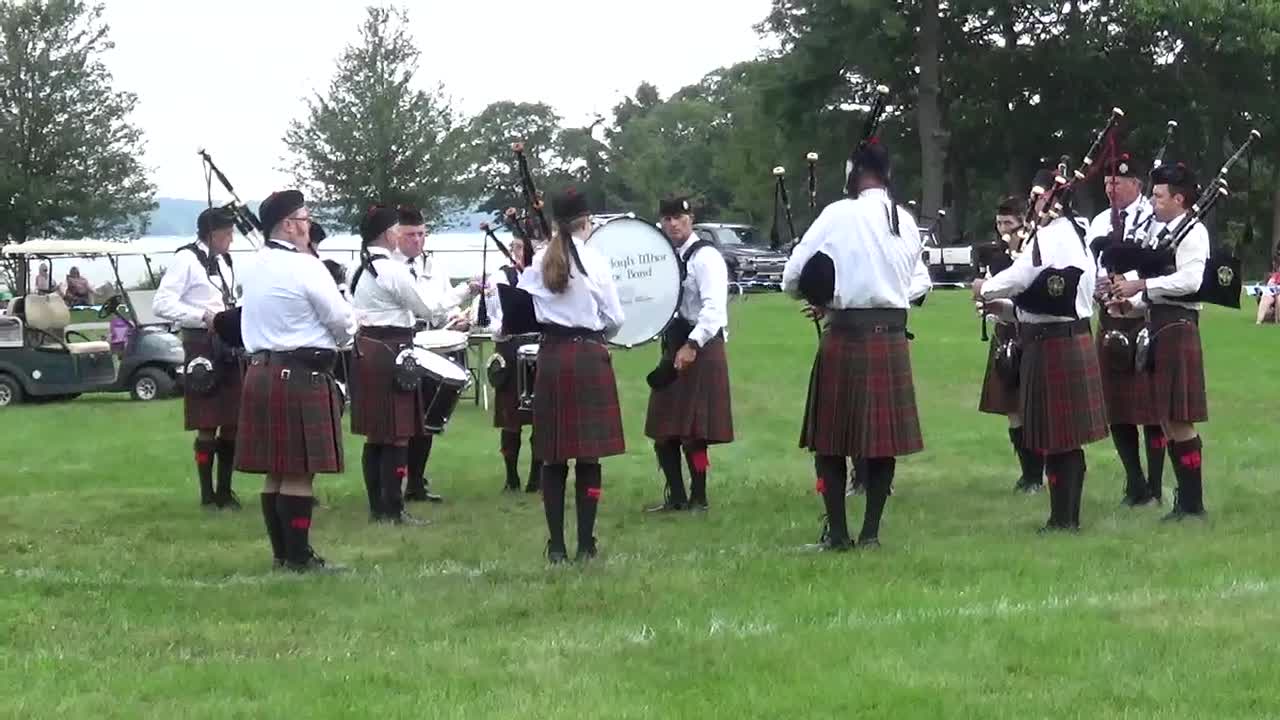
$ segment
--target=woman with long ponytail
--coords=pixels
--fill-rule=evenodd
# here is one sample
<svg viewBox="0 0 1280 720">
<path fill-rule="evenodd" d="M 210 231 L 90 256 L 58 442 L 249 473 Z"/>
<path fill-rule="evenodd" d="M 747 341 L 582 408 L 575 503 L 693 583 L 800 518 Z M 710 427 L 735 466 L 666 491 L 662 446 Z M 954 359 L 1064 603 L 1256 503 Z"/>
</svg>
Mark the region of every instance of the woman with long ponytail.
<svg viewBox="0 0 1280 720">
<path fill-rule="evenodd" d="M 568 560 L 564 536 L 564 506 L 569 460 L 575 460 L 575 491 L 578 539 L 576 560 L 585 561 L 598 554 L 594 526 L 602 489 L 601 458 L 625 453 L 615 377 L 605 339 L 616 333 L 624 319 L 609 260 L 584 243 L 592 227 L 585 197 L 571 189 L 551 200 L 556 230 L 548 246 L 537 253 L 518 285 L 532 296 L 536 318 L 542 329 L 533 400 L 534 452 L 543 462 L 541 486 L 549 535 L 546 558 L 554 564 Z"/>
</svg>

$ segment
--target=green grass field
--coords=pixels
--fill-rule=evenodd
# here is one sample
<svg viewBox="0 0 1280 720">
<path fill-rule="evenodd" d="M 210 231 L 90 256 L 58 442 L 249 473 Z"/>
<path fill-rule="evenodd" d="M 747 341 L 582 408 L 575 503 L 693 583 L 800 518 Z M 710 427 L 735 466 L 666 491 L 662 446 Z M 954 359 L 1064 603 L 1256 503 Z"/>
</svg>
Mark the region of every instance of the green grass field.
<svg viewBox="0 0 1280 720">
<path fill-rule="evenodd" d="M 818 535 L 820 510 L 809 456 L 795 447 L 815 338 L 793 301 L 761 295 L 732 305 L 731 363 L 738 442 L 712 451 L 711 514 L 652 518 L 639 509 L 662 496 L 660 481 L 642 431 L 652 347 L 615 354 L 630 452 L 605 462 L 605 490 L 598 529 L 603 557 L 591 566 L 549 569 L 542 559 L 545 530 L 537 497 L 503 495 L 497 436 L 482 411 L 466 405 L 438 444 L 430 469 L 448 504 L 417 510 L 434 522 L 426 528 L 370 526 L 358 469 L 321 478 L 313 541 L 323 556 L 356 568 L 346 577 L 299 577 L 273 573 L 257 503 L 258 478 L 237 476 L 245 512 L 218 515 L 200 511 L 179 400 L 137 405 L 121 394 L 0 412 L 0 716 L 20 718 L 221 718 L 324 717 L 535 718 L 934 717 L 1231 718 L 1280 716 L 1280 560 L 1274 451 L 1280 380 L 1270 368 L 1280 334 L 1252 324 L 1252 310 L 1207 312 L 1203 323 L 1212 422 L 1203 428 L 1208 524 L 1160 525 L 1161 508 L 1119 508 L 1122 475 L 1109 440 L 1091 446 L 1082 535 L 1038 537 L 1048 498 L 1010 492 L 1017 473 L 1002 419 L 975 412 L 985 353 L 966 293 L 939 291 L 913 316 L 915 377 L 927 450 L 901 461 L 876 553 L 804 554 L 795 549 Z M 349 457 L 359 458 L 359 438 L 348 436 Z M 857 528 L 862 503 L 849 507 Z"/>
</svg>

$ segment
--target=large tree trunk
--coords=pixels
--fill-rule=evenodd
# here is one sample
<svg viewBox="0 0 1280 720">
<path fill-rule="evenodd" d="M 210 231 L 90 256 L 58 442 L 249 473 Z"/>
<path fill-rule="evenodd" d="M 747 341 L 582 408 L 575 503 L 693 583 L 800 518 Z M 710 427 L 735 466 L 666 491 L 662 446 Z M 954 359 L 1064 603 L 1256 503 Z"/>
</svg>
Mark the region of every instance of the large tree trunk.
<svg viewBox="0 0 1280 720">
<path fill-rule="evenodd" d="M 921 152 L 922 207 L 921 215 L 926 218 L 934 218 L 943 204 L 943 192 L 947 150 L 948 134 L 943 125 L 940 103 L 941 85 L 940 80 L 939 57 L 941 48 L 940 31 L 939 0 L 923 0 L 921 20 L 917 48 L 919 58 L 920 74 L 918 93 L 918 123 Z"/>
</svg>

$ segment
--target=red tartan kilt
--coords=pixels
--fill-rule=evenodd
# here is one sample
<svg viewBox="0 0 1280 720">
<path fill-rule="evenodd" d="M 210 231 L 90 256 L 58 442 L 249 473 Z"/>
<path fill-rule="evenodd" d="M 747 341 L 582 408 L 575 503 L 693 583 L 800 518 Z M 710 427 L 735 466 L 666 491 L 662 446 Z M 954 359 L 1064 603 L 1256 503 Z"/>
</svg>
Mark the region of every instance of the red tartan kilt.
<svg viewBox="0 0 1280 720">
<path fill-rule="evenodd" d="M 1103 397 L 1101 374 L 1096 351 L 1090 333 L 1084 332 L 1072 336 L 1030 340 L 1024 334 L 1020 370 L 1020 396 L 1024 427 L 1024 443 L 1027 448 L 1048 454 L 1066 452 L 1107 437 L 1108 429 Z"/>
<path fill-rule="evenodd" d="M 402 337 L 372 339 L 361 335 L 356 338 L 357 351 L 351 368 L 352 380 L 349 389 L 351 396 L 351 430 L 353 434 L 365 436 L 370 443 L 389 444 L 421 434 L 424 415 L 421 392 L 401 392 L 394 383 L 394 361 L 401 349 L 412 344 L 412 329 L 406 329 Z"/>
<path fill-rule="evenodd" d="M 693 364 L 678 375 L 676 381 L 664 389 L 651 391 L 646 418 L 645 435 L 653 439 L 672 439 L 697 440 L 709 444 L 731 443 L 734 439 L 734 434 L 728 364 L 723 335 L 718 335 L 699 351 Z"/>
<path fill-rule="evenodd" d="M 543 335 L 537 359 L 537 373 L 534 387 L 533 442 L 536 456 L 549 464 L 562 463 L 570 459 L 596 459 L 625 453 L 625 443 L 615 378 L 608 349 L 602 341 Z"/>
<path fill-rule="evenodd" d="M 908 342 L 902 331 L 879 333 L 829 326 L 823 335 L 812 371 L 799 445 L 821 455 L 866 458 L 894 457 L 916 453 L 923 449 L 914 391 Z"/>
<path fill-rule="evenodd" d="M 244 366 L 238 361 L 234 363 L 215 364 L 218 374 L 217 385 L 209 394 L 201 394 L 194 391 L 184 382 L 184 426 L 186 430 L 210 430 L 222 427 L 235 427 L 238 423 L 244 372 Z M 181 334 L 186 363 L 199 356 L 214 360 L 212 338 L 207 331 L 183 330 Z"/>
<path fill-rule="evenodd" d="M 342 473 L 344 466 L 341 427 L 340 394 L 330 374 L 291 369 L 289 379 L 281 378 L 283 366 L 267 365 L 259 360 L 251 363 L 245 378 L 237 440 L 236 469 L 241 472 L 276 475 L 308 475 L 316 473 Z"/>
<path fill-rule="evenodd" d="M 996 323 L 994 333 L 990 340 L 988 358 L 978 408 L 980 412 L 1001 415 L 1007 415 L 1019 412 L 1019 397 L 1017 385 L 1007 383 L 996 370 L 995 359 L 996 349 L 1000 342 L 1017 335 L 1017 325 L 1013 323 Z"/>
<path fill-rule="evenodd" d="M 1157 425 L 1161 423 L 1154 399 L 1150 374 L 1143 372 L 1116 370 L 1107 364 L 1103 348 L 1103 336 L 1109 330 L 1119 330 L 1125 333 L 1132 343 L 1136 343 L 1137 334 L 1145 322 L 1142 318 L 1118 318 L 1103 314 L 1101 318 L 1096 341 L 1107 419 L 1109 424 L 1134 425 Z"/>
<path fill-rule="evenodd" d="M 1208 417 L 1202 349 L 1197 323 L 1186 322 L 1173 326 L 1152 325 L 1152 335 L 1154 339 L 1154 372 L 1152 376 L 1152 391 L 1158 416 L 1163 420 L 1181 423 L 1206 422 Z"/>
</svg>

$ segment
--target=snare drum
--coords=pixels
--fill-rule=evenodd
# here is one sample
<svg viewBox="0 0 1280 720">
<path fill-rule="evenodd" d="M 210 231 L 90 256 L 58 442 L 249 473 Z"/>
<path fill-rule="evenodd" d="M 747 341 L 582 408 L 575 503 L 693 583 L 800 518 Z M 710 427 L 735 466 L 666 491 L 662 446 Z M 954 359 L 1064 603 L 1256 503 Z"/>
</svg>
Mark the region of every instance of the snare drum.
<svg viewBox="0 0 1280 720">
<path fill-rule="evenodd" d="M 446 357 L 432 350 L 416 347 L 402 351 L 401 356 L 411 354 L 421 379 L 418 389 L 422 396 L 423 418 L 423 427 L 426 432 L 438 434 L 443 432 L 465 389 L 470 382 L 470 376 L 467 371 Z M 397 363 L 402 359 L 398 356 Z"/>
<path fill-rule="evenodd" d="M 414 346 L 426 349 L 447 357 L 451 360 L 465 369 L 470 368 L 467 357 L 468 337 L 466 333 L 448 330 L 430 330 L 417 333 L 414 337 Z"/>
<path fill-rule="evenodd" d="M 521 411 L 531 412 L 533 408 L 534 392 L 539 344 L 527 344 L 519 346 L 516 353 L 516 378 L 519 401 L 519 407 Z"/>
</svg>

